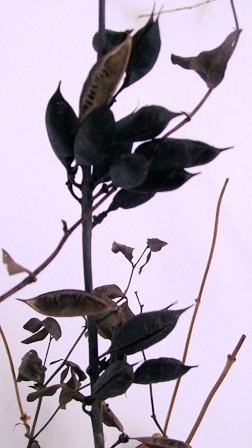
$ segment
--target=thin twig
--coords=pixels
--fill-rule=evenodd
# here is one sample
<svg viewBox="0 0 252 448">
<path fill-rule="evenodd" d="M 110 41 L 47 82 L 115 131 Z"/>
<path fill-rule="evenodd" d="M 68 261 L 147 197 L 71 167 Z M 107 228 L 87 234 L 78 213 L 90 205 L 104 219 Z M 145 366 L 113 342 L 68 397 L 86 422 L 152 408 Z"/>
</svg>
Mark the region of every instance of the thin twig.
<svg viewBox="0 0 252 448">
<path fill-rule="evenodd" d="M 207 410 L 207 409 L 211 402 L 214 396 L 221 385 L 233 364 L 236 360 L 236 356 L 245 340 L 246 336 L 242 335 L 231 355 L 228 355 L 227 358 L 226 364 L 223 370 L 218 379 L 211 390 L 206 400 L 192 429 L 186 440 L 186 443 L 190 443 L 194 436 Z"/>
<path fill-rule="evenodd" d="M 136 268 L 138 264 L 141 260 L 146 251 L 148 250 L 149 246 L 147 245 L 138 259 L 135 263 L 131 262 L 131 265 L 132 267 L 128 283 L 126 288 L 124 292 L 125 296 L 126 295 L 130 286 L 135 269 Z"/>
<path fill-rule="evenodd" d="M 48 258 L 39 266 L 32 272 L 32 275 L 30 275 L 24 279 L 19 283 L 4 294 L 0 296 L 0 303 L 26 286 L 34 281 L 34 275 L 35 277 L 42 271 L 53 261 L 60 251 L 70 236 L 88 216 L 100 206 L 116 189 L 113 187 L 110 191 L 93 206 L 91 210 L 86 213 L 68 229 L 65 231 L 63 236 L 54 250 Z"/>
<path fill-rule="evenodd" d="M 206 5 L 207 4 L 211 3 L 217 0 L 204 0 L 206 1 L 202 2 L 192 5 L 181 7 L 173 9 L 166 10 L 162 10 L 157 13 L 154 12 L 153 14 L 154 16 L 157 15 L 168 13 L 178 12 L 181 11 L 194 9 L 194 8 Z M 139 18 L 148 17 L 151 15 L 149 14 L 143 14 L 138 16 Z"/>
<path fill-rule="evenodd" d="M 151 405 L 151 417 L 159 430 L 162 434 L 165 438 L 166 436 L 166 435 L 158 421 L 156 415 L 155 410 L 154 399 L 153 388 L 152 384 L 149 384 L 150 401 Z M 146 361 L 147 359 L 144 351 L 142 351 L 143 358 L 146 363 Z"/>
<path fill-rule="evenodd" d="M 230 0 L 232 10 L 235 22 L 236 28 L 239 29 L 238 19 L 237 16 L 233 0 Z"/>
<path fill-rule="evenodd" d="M 70 356 L 77 345 L 85 333 L 86 331 L 86 326 L 85 326 L 76 340 L 70 349 L 65 358 L 60 365 L 46 382 L 44 385 L 44 387 L 46 387 L 56 375 L 65 365 Z"/>
<path fill-rule="evenodd" d="M 0 327 L 0 334 L 2 338 L 5 349 L 8 359 L 11 371 L 11 373 L 15 390 L 16 397 L 19 410 L 20 414 L 20 418 L 25 425 L 26 423 L 29 418 L 24 411 L 22 405 L 18 387 L 16 379 L 16 376 L 13 362 L 8 343 L 3 330 L 1 326 Z"/>
<path fill-rule="evenodd" d="M 51 416 L 48 420 L 38 432 L 34 435 L 33 440 L 37 438 L 40 433 L 46 428 L 53 419 L 57 413 L 61 408 L 61 405 L 59 405 Z"/>
<path fill-rule="evenodd" d="M 193 330 L 193 329 L 198 312 L 204 288 L 212 260 L 217 239 L 218 228 L 220 209 L 223 196 L 228 183 L 229 179 L 226 179 L 221 191 L 218 201 L 216 209 L 215 218 L 214 228 L 211 246 L 206 266 L 201 283 L 197 299 L 195 300 L 196 304 L 191 321 L 184 349 L 183 357 L 182 358 L 182 362 L 185 363 Z M 175 401 L 180 383 L 181 379 L 180 377 L 176 382 L 167 414 L 164 426 L 164 432 L 166 433 Z"/>
<path fill-rule="evenodd" d="M 191 120 L 192 118 L 198 111 L 203 105 L 206 101 L 210 95 L 213 89 L 209 89 L 191 113 L 187 114 L 186 113 L 186 118 L 184 119 L 173 128 L 164 135 L 163 137 L 167 137 L 169 136 L 179 129 Z"/>
</svg>

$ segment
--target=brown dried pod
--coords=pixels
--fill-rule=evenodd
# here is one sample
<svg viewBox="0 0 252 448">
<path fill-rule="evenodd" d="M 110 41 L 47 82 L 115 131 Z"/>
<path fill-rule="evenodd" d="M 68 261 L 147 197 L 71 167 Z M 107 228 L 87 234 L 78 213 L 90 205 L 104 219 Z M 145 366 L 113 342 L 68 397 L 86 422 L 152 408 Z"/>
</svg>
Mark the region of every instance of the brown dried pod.
<svg viewBox="0 0 252 448">
<path fill-rule="evenodd" d="M 52 317 L 65 317 L 84 316 L 97 313 L 101 311 L 108 310 L 116 311 L 118 306 L 104 295 L 98 296 L 79 290 L 69 290 L 60 290 L 46 293 L 30 299 L 17 299 L 25 303 L 40 313 Z"/>
<path fill-rule="evenodd" d="M 132 43 L 132 38 L 129 33 L 122 43 L 116 46 L 106 53 L 94 66 L 91 70 L 85 83 L 80 98 L 80 121 L 82 121 L 91 111 L 104 104 L 108 104 L 116 90 L 117 87 L 127 67 L 131 51 Z"/>
</svg>

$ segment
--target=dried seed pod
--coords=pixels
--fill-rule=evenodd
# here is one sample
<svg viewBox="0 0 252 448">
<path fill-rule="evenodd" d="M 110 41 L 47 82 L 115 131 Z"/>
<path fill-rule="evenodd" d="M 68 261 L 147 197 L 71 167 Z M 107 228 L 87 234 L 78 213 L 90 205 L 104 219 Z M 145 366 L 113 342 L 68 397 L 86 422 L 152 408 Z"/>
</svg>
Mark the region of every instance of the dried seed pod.
<svg viewBox="0 0 252 448">
<path fill-rule="evenodd" d="M 181 314 L 191 307 L 178 310 L 170 310 L 166 309 L 138 314 L 125 322 L 121 327 L 115 329 L 113 334 L 110 348 L 102 356 L 106 354 L 112 353 L 129 355 L 144 350 L 149 347 L 165 338 L 174 328 Z"/>
<path fill-rule="evenodd" d="M 174 380 L 179 378 L 187 372 L 192 368 L 197 366 L 187 366 L 177 359 L 161 357 L 157 359 L 150 359 L 141 364 L 139 368 L 135 371 L 134 378 L 134 383 L 141 384 L 150 384 L 168 381 Z"/>
<path fill-rule="evenodd" d="M 93 387 L 92 397 L 102 400 L 120 395 L 126 392 L 127 389 L 129 388 L 133 381 L 134 375 L 133 370 L 133 366 L 128 364 L 124 361 L 115 361 L 109 365 L 109 366 L 99 378 L 96 382 Z"/>
<path fill-rule="evenodd" d="M 154 437 L 135 437 L 131 439 L 139 441 L 144 446 L 145 446 L 149 448 L 190 448 L 192 447 L 188 444 L 182 441 L 177 440 L 164 437 L 156 437 L 152 436 Z"/>
<path fill-rule="evenodd" d="M 216 148 L 203 142 L 187 139 L 161 138 L 148 142 L 144 143 L 137 147 L 135 152 L 142 155 L 148 160 L 152 160 L 151 171 L 158 171 L 158 172 L 175 168 L 188 168 L 209 163 L 223 151 L 231 148 L 230 147 L 220 148 Z"/>
<path fill-rule="evenodd" d="M 91 70 L 85 83 L 80 98 L 80 122 L 93 110 L 102 105 L 109 103 L 124 73 L 128 63 L 131 51 L 132 43 L 132 38 L 129 33 L 122 43 L 114 47 L 103 56 L 94 66 Z"/>
<path fill-rule="evenodd" d="M 81 290 L 59 290 L 57 291 L 49 292 L 30 299 L 17 299 L 25 303 L 40 313 L 48 316 L 57 317 L 65 317 L 84 316 L 97 313 L 101 311 L 108 310 L 117 311 L 117 304 L 104 295 L 99 297 Z"/>
<path fill-rule="evenodd" d="M 119 141 L 121 140 L 125 141 L 134 142 L 148 140 L 154 138 L 161 133 L 172 119 L 182 114 L 183 113 L 178 113 L 172 112 L 161 106 L 153 105 L 143 107 L 136 111 L 126 116 L 120 120 L 116 122 L 115 131 L 115 139 Z"/>
<path fill-rule="evenodd" d="M 72 108 L 63 97 L 60 91 L 60 82 L 59 86 L 47 105 L 46 114 L 46 126 L 49 139 L 54 152 L 63 165 L 67 168 L 69 168 L 74 159 L 74 142 L 78 124 L 78 120 L 76 115 Z"/>
</svg>

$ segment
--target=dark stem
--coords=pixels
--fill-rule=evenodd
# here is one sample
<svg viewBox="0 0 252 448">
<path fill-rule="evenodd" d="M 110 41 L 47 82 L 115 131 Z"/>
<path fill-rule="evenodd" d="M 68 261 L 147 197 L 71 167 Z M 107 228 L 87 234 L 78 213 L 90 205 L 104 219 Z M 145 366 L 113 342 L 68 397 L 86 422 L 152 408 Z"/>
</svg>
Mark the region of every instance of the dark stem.
<svg viewBox="0 0 252 448">
<path fill-rule="evenodd" d="M 93 288 L 92 269 L 92 214 L 89 214 L 87 219 L 83 223 L 82 232 L 83 254 L 84 279 L 86 292 L 91 292 Z M 87 321 L 89 342 L 89 365 L 91 389 L 91 395 L 92 393 L 93 386 L 99 376 L 98 342 L 96 322 L 93 317 L 89 317 Z M 104 439 L 102 419 L 103 415 L 102 408 L 100 400 L 95 399 L 92 405 L 91 416 L 94 442 L 95 448 L 104 448 Z M 91 169 L 88 167 L 83 167 L 82 194 L 82 215 L 92 208 L 92 194 L 93 190 L 92 186 Z M 104 44 L 105 16 L 105 0 L 99 0 L 99 30 L 98 53 L 98 60 L 102 57 Z"/>
<path fill-rule="evenodd" d="M 82 227 L 83 262 L 85 290 L 90 293 L 93 289 L 92 268 L 92 214 L 89 214 L 88 218 L 83 222 Z M 98 341 L 96 324 L 94 318 L 89 317 L 87 321 L 89 344 L 89 369 L 91 388 L 91 394 L 92 392 L 92 388 L 99 375 L 98 352 Z M 101 402 L 98 400 L 94 400 L 92 407 L 91 416 L 95 448 L 104 448 L 104 441 L 102 423 L 102 413 Z M 82 189 L 82 214 L 85 214 L 87 210 L 90 210 L 92 206 L 92 186 L 91 171 L 89 167 L 82 167 L 83 174 Z"/>
</svg>

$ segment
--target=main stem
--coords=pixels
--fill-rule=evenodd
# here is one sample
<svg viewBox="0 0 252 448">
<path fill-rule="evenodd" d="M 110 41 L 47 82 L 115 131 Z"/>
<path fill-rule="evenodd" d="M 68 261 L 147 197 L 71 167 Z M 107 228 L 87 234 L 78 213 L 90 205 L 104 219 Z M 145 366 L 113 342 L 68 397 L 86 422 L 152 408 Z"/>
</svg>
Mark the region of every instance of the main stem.
<svg viewBox="0 0 252 448">
<path fill-rule="evenodd" d="M 92 214 L 90 213 L 87 219 L 83 222 L 82 229 L 83 257 L 84 278 L 85 288 L 86 292 L 91 292 L 93 288 L 92 267 Z M 98 343 L 96 324 L 94 318 L 89 317 L 87 322 L 89 343 L 89 366 L 91 389 L 91 394 L 92 392 L 93 386 L 99 376 Z M 95 448 L 104 448 L 103 419 L 101 401 L 96 399 L 92 405 L 91 416 L 94 444 Z M 82 186 L 82 215 L 91 210 L 92 206 L 92 194 L 93 190 L 92 186 L 91 169 L 88 167 L 83 167 L 82 170 L 83 175 Z M 99 0 L 99 43 L 98 60 L 102 55 L 104 30 L 105 28 L 105 0 Z"/>
<path fill-rule="evenodd" d="M 82 229 L 83 257 L 84 278 L 85 288 L 86 292 L 91 292 L 93 288 L 92 271 L 92 214 L 89 214 L 88 218 L 83 222 Z M 94 384 L 99 376 L 98 355 L 98 345 L 97 330 L 95 322 L 93 318 L 89 316 L 87 324 L 88 328 L 89 356 L 89 369 L 91 388 L 91 393 Z M 102 421 L 102 412 L 101 403 L 99 400 L 95 400 L 92 406 L 91 415 L 94 443 L 95 448 L 104 448 L 104 441 Z M 82 215 L 92 208 L 92 197 L 91 174 L 90 167 L 83 167 L 82 196 Z"/>
</svg>

